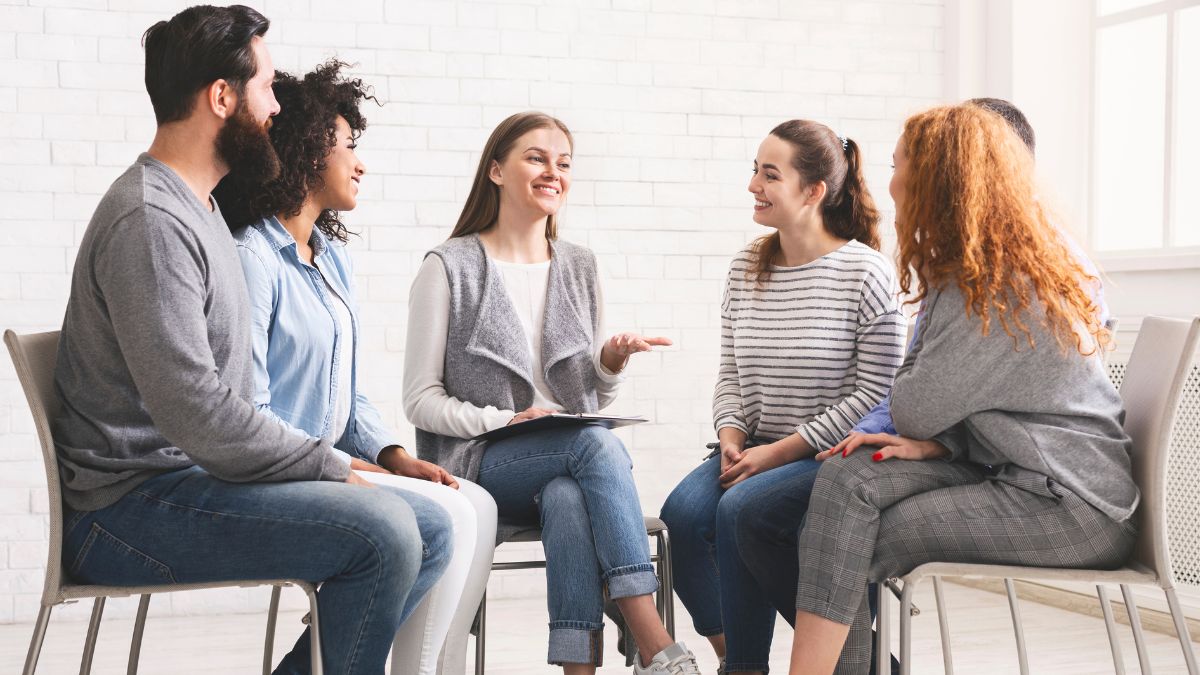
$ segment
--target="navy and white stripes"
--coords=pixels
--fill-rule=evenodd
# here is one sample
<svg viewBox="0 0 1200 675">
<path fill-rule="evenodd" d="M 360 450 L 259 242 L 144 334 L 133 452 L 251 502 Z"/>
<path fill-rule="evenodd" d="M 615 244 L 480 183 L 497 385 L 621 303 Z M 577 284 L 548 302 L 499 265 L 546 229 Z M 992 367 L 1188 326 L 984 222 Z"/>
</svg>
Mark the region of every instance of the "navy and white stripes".
<svg viewBox="0 0 1200 675">
<path fill-rule="evenodd" d="M 751 275 L 752 260 L 748 249 L 739 254 L 730 267 L 722 308 L 721 359 L 713 406 L 715 428 L 735 427 L 760 440 L 777 440 L 798 431 L 816 450 L 825 450 L 844 438 L 856 422 L 887 394 L 902 357 L 906 323 L 898 309 L 894 266 L 880 253 L 854 240 L 846 245 L 801 267 L 774 267 L 769 280 L 758 286 Z"/>
</svg>

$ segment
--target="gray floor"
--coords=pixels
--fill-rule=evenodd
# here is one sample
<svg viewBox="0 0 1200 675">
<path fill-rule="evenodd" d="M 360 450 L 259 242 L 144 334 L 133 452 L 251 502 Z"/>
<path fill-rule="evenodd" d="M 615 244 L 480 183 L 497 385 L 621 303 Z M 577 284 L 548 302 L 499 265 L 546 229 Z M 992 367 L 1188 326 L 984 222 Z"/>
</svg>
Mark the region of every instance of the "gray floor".
<svg viewBox="0 0 1200 675">
<path fill-rule="evenodd" d="M 149 619 L 140 673 L 259 673 L 265 610 L 263 614 Z M 1101 620 L 1027 602 L 1022 605 L 1032 673 L 1085 674 L 1112 672 L 1112 660 Z M 1014 643 L 1005 598 L 985 591 L 947 584 L 947 594 L 956 667 L 960 673 L 1017 673 Z M 562 672 L 544 664 L 547 629 L 543 597 L 489 602 L 488 669 L 489 674 L 523 675 Z M 38 672 L 47 675 L 76 673 L 87 622 L 52 620 Z M 941 673 L 941 655 L 931 588 L 927 583 L 916 601 L 925 611 L 914 619 L 914 673 Z M 104 622 L 93 673 L 106 675 L 124 673 L 132 621 L 115 619 Z M 30 624 L 0 625 L 0 673 L 19 672 L 31 631 Z M 1178 642 L 1173 637 L 1147 632 L 1155 673 L 1186 673 Z M 680 605 L 678 634 L 696 653 L 705 673 L 715 673 L 716 660 L 704 639 L 695 634 L 684 610 Z M 776 627 L 772 663 L 776 673 L 786 672 L 790 642 L 790 627 L 781 620 Z M 275 657 L 289 647 L 300 630 L 300 613 L 282 614 Z M 615 630 L 608 629 L 604 674 L 628 673 L 615 649 Z M 1120 627 L 1127 673 L 1140 672 L 1128 627 Z"/>
</svg>

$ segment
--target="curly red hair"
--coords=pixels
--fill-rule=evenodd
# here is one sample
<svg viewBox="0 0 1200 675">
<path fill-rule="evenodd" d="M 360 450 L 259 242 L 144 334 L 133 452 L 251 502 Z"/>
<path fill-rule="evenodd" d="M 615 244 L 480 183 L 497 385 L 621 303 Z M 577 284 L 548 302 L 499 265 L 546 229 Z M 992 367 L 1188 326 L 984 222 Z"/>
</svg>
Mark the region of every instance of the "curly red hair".
<svg viewBox="0 0 1200 675">
<path fill-rule="evenodd" d="M 1083 285 L 1099 281 L 1086 273 L 1065 242 L 1037 195 L 1032 155 L 1001 117 L 972 105 L 937 107 L 907 119 L 900 145 L 908 161 L 905 195 L 896 216 L 900 283 L 907 293 L 915 277 L 917 289 L 913 302 L 924 299 L 930 290 L 955 282 L 965 296 L 968 312 L 981 317 L 984 335 L 988 334 L 993 309 L 1006 333 L 1018 343 L 1017 331 L 1023 333 L 1031 348 L 1036 346 L 1028 324 L 1031 303 L 1036 296 L 1046 325 L 1062 349 L 1071 343 L 1085 356 L 1109 345 L 1111 337 L 1098 320 L 1098 308 Z"/>
</svg>

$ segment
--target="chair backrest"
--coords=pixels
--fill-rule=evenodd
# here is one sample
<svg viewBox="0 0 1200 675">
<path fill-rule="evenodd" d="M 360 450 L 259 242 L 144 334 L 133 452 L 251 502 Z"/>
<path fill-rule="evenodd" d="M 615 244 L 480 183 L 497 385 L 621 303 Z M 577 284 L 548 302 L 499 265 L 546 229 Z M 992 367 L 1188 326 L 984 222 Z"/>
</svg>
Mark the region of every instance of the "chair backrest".
<svg viewBox="0 0 1200 675">
<path fill-rule="evenodd" d="M 61 589 L 62 577 L 61 555 L 63 515 L 57 456 L 49 422 L 59 413 L 61 406 L 55 393 L 53 377 L 60 335 L 59 331 L 22 335 L 6 329 L 4 338 L 31 412 L 41 445 L 49 498 L 49 550 L 42 603 L 54 602 Z"/>
<path fill-rule="evenodd" d="M 1154 570 L 1165 583 L 1172 579 L 1166 528 L 1166 487 L 1171 435 L 1183 388 L 1200 335 L 1200 318 L 1186 320 L 1147 317 L 1142 323 L 1126 368 L 1120 391 L 1126 412 L 1124 428 L 1133 440 L 1132 466 L 1134 479 L 1142 492 L 1138 513 L 1140 530 L 1134 556 L 1136 561 Z"/>
</svg>

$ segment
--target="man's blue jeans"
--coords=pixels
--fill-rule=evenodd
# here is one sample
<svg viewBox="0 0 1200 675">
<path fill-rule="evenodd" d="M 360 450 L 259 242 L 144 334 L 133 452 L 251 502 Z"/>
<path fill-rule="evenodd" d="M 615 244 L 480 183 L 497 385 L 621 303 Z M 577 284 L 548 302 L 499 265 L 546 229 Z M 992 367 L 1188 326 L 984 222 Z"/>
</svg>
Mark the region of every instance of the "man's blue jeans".
<svg viewBox="0 0 1200 675">
<path fill-rule="evenodd" d="M 403 491 L 330 482 L 230 483 L 215 478 L 197 466 L 160 475 L 143 483 L 114 504 L 94 512 L 66 512 L 63 561 L 69 575 L 79 582 L 109 585 L 138 585 L 291 578 L 323 583 L 318 594 L 322 649 L 326 673 L 381 675 L 397 628 L 441 575 L 450 556 L 450 519 L 443 509 L 424 497 Z M 307 631 L 274 672 L 300 675 L 309 672 L 310 653 Z"/>
<path fill-rule="evenodd" d="M 645 525 L 632 474 L 631 460 L 621 441 L 610 431 L 596 425 L 523 434 L 489 444 L 482 459 L 477 483 L 493 495 L 502 519 L 541 524 L 546 561 L 550 631 L 548 658 L 549 663 L 588 663 L 602 666 L 603 588 L 605 584 L 612 599 L 652 594 L 659 586 L 650 561 Z"/>
</svg>

